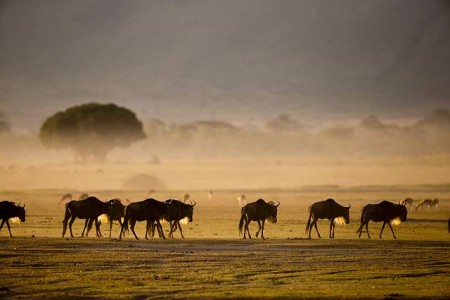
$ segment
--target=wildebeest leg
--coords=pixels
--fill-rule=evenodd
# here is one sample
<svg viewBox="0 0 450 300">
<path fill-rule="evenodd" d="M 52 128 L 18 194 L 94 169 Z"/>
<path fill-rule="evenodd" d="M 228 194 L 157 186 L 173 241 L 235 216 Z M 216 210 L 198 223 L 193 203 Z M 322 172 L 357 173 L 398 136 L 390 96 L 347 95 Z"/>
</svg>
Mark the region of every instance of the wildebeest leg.
<svg viewBox="0 0 450 300">
<path fill-rule="evenodd" d="M 159 238 L 162 238 L 164 235 L 164 239 L 165 239 L 164 232 L 163 234 L 163 229 L 161 224 L 160 222 L 161 228 L 156 228 L 157 229 Z M 153 223 L 152 232 L 152 236 L 153 238 L 155 234 L 155 227 L 158 227 L 154 224 Z"/>
<path fill-rule="evenodd" d="M 311 223 L 309 223 L 308 232 L 308 239 L 311 239 L 311 234 L 313 226 L 313 224 Z"/>
<path fill-rule="evenodd" d="M 367 220 L 365 227 L 366 227 L 366 231 L 369 239 L 371 239 L 369 232 L 368 226 L 368 222 Z"/>
<path fill-rule="evenodd" d="M 101 226 L 101 222 L 99 221 L 100 222 L 96 222 L 96 227 L 95 225 L 96 229 L 96 233 L 97 237 L 103 236 L 101 234 L 100 228 Z"/>
<path fill-rule="evenodd" d="M 68 220 L 69 219 L 64 219 L 63 222 L 63 229 L 62 236 L 63 238 L 67 230 Z M 2 225 L 3 227 L 3 222 Z M 1 225 L 0 228 L 1 230 Z"/>
<path fill-rule="evenodd" d="M 0 225 L 0 230 L 1 230 L 3 226 L 7 219 L 3 219 L 2 223 Z"/>
<path fill-rule="evenodd" d="M 365 223 L 361 222 L 359 229 L 355 232 L 358 233 L 358 238 L 360 238 L 362 233 L 362 229 L 364 225 L 364 224 Z"/>
<path fill-rule="evenodd" d="M 387 222 L 385 221 L 382 226 L 379 237 L 381 239 L 382 238 L 382 234 L 384 230 L 385 226 Z"/>
<path fill-rule="evenodd" d="M 145 239 L 148 239 L 149 232 L 151 229 L 151 224 L 150 222 L 154 223 L 152 222 L 154 221 L 147 220 L 146 226 Z"/>
<path fill-rule="evenodd" d="M 179 221 L 176 221 L 175 223 L 179 230 L 182 238 L 184 238 L 184 236 L 182 230 L 181 223 L 180 225 Z"/>
<path fill-rule="evenodd" d="M 256 239 L 258 237 L 261 230 L 262 230 L 261 221 L 259 220 L 257 220 L 258 226 L 258 231 L 256 233 Z"/>
<path fill-rule="evenodd" d="M 389 223 L 388 224 L 389 226 L 393 235 L 394 239 L 396 239 L 396 237 L 394 233 L 392 225 Z"/>
<path fill-rule="evenodd" d="M 248 234 L 248 238 L 251 239 L 251 235 L 249 229 L 249 225 L 251 221 L 251 220 L 246 219 L 245 221 L 244 230 L 244 239 L 246 239 L 246 231 Z"/>
<path fill-rule="evenodd" d="M 6 223 L 11 239 L 13 237 L 10 229 L 10 225 L 8 219 L 6 219 Z"/>
<path fill-rule="evenodd" d="M 74 237 L 72 229 L 72 226 L 76 218 L 77 217 L 72 216 L 72 217 L 69 223 L 69 228 L 72 239 Z"/>
<path fill-rule="evenodd" d="M 156 225 L 159 235 L 160 233 L 160 237 L 162 236 L 163 239 L 166 239 L 166 237 L 165 237 L 163 232 L 162 225 L 161 225 L 159 220 L 156 220 Z M 181 231 L 181 226 L 180 228 L 180 233 Z"/>
<path fill-rule="evenodd" d="M 329 232 L 328 236 L 331 240 L 333 237 L 332 233 L 331 232 L 333 229 L 333 221 L 335 220 L 330 220 L 330 234 Z"/>
<path fill-rule="evenodd" d="M 317 223 L 318 219 L 315 218 L 313 221 L 314 222 L 310 225 L 313 225 L 316 230 L 317 233 L 319 238 L 321 238 L 321 236 L 318 230 Z"/>
<path fill-rule="evenodd" d="M 130 228 L 133 234 L 138 241 L 139 239 L 136 234 L 134 230 L 135 224 L 136 224 L 136 220 L 132 219 L 130 221 Z"/>
<path fill-rule="evenodd" d="M 112 227 L 113 223 L 113 219 L 111 216 L 110 221 L 110 226 L 109 237 L 111 237 Z M 119 218 L 119 225 L 121 223 Z"/>
<path fill-rule="evenodd" d="M 128 218 L 129 217 L 125 216 L 124 221 L 121 225 L 121 229 L 119 234 L 119 238 L 121 241 L 123 235 L 123 237 L 125 236 L 125 232 L 124 232 L 128 227 Z"/>
<path fill-rule="evenodd" d="M 264 241 L 265 240 L 264 233 L 263 235 L 264 230 L 265 220 L 262 221 L 262 225 L 261 228 L 262 226 L 261 231 L 261 237 Z"/>
<path fill-rule="evenodd" d="M 85 220 L 85 224 L 83 230 L 81 234 L 81 237 L 84 237 L 84 234 L 88 224 L 89 219 L 88 218 Z"/>
<path fill-rule="evenodd" d="M 92 227 L 94 220 L 95 219 L 89 219 L 88 225 L 86 233 L 86 237 L 88 237 L 88 234 Z"/>
<path fill-rule="evenodd" d="M 122 230 L 123 223 L 119 217 L 118 223 L 119 222 L 121 229 Z M 126 234 L 124 233 L 123 233 L 124 235 Z"/>
<path fill-rule="evenodd" d="M 170 229 L 169 236 L 170 238 L 174 238 L 173 232 L 174 233 L 178 227 L 177 222 L 175 221 L 171 221 L 170 224 Z"/>
<path fill-rule="evenodd" d="M 99 219 L 97 218 L 95 218 L 96 235 L 98 237 L 103 237 L 101 233 L 100 226 L 101 228 L 101 222 L 97 220 Z"/>
</svg>

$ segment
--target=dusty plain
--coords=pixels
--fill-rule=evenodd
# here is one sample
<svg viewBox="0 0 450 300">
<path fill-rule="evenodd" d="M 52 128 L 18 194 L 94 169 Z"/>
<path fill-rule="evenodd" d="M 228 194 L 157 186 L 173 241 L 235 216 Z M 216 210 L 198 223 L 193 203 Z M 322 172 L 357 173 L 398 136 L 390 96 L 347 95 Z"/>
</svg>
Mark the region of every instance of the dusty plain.
<svg viewBox="0 0 450 300">
<path fill-rule="evenodd" d="M 292 189 L 245 190 L 248 199 L 264 198 L 281 202 L 277 224 L 266 224 L 265 241 L 259 239 L 243 240 L 237 231 L 240 209 L 236 199 L 242 192 L 234 190 L 215 190 L 211 200 L 205 190 L 190 191 L 190 196 L 197 202 L 193 222 L 184 226 L 186 239 L 181 239 L 177 231 L 174 239 L 143 239 L 145 224 L 137 224 L 136 231 L 142 239 L 138 241 L 128 235 L 121 242 L 118 238 L 119 224 L 113 225 L 112 239 L 108 237 L 108 226 L 102 225 L 103 238 L 96 238 L 92 231 L 87 239 L 79 237 L 83 223 L 80 219 L 73 224 L 77 238 L 61 238 L 64 205 L 57 205 L 64 190 L 39 190 L 1 191 L 2 198 L 26 203 L 27 219 L 24 223 L 11 225 L 14 238 L 10 238 L 5 227 L 0 233 L 0 251 L 2 275 L 0 281 L 0 298 L 127 298 L 131 299 L 190 298 L 368 298 L 378 299 L 450 298 L 450 235 L 447 230 L 447 221 L 450 215 L 449 186 L 370 187 L 348 188 L 321 186 Z M 362 208 L 366 203 L 375 203 L 382 199 L 398 201 L 406 196 L 418 199 L 429 197 L 441 199 L 438 210 L 409 210 L 408 221 L 394 228 L 398 239 L 394 240 L 389 230 L 385 230 L 381 241 L 378 237 L 381 224 L 370 223 L 371 240 L 364 234 L 360 240 L 355 233 Z M 328 221 L 318 222 L 323 239 L 306 239 L 305 228 L 308 207 L 311 203 L 331 196 L 343 204 L 351 203 L 351 224 L 336 227 L 336 239 L 328 239 Z M 94 192 L 101 199 L 118 197 L 137 201 L 147 191 L 107 190 Z M 181 198 L 185 190 L 157 191 L 153 196 L 158 199 L 173 197 Z M 254 234 L 257 225 L 252 222 L 250 231 Z"/>
</svg>

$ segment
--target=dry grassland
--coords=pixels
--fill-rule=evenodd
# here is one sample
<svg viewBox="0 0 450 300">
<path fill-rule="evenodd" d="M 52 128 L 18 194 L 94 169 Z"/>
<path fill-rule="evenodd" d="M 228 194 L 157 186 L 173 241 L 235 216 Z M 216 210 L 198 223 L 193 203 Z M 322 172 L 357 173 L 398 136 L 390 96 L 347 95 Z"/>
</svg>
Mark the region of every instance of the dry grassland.
<svg viewBox="0 0 450 300">
<path fill-rule="evenodd" d="M 63 211 L 63 205 L 57 206 L 63 190 L 26 190 L 1 192 L 2 198 L 26 203 L 27 219 L 23 224 L 12 224 L 13 240 L 5 228 L 0 233 L 0 252 L 2 271 L 0 282 L 0 298 L 129 298 L 133 299 L 186 298 L 370 298 L 378 299 L 450 298 L 450 235 L 447 231 L 447 221 L 450 216 L 449 187 L 378 187 L 352 188 L 316 187 L 297 189 L 245 190 L 248 199 L 255 200 L 260 197 L 281 202 L 277 224 L 267 224 L 265 235 L 267 240 L 242 240 L 237 229 L 240 213 L 236 198 L 243 191 L 231 190 L 215 190 L 213 199 L 208 199 L 206 190 L 191 191 L 191 196 L 197 203 L 194 214 L 194 221 L 184 226 L 186 239 L 180 239 L 178 231 L 172 240 L 136 240 L 129 235 L 122 241 L 117 240 L 119 225 L 114 223 L 113 238 L 95 238 L 92 231 L 89 238 L 61 238 Z M 398 240 L 393 240 L 389 229 L 385 230 L 382 240 L 377 239 L 381 224 L 369 224 L 373 239 L 357 238 L 355 232 L 362 207 L 368 203 L 375 203 L 382 199 L 399 201 L 407 196 L 417 199 L 438 198 L 442 200 L 437 211 L 410 211 L 408 221 L 395 228 Z M 332 197 L 342 204 L 351 203 L 351 224 L 336 227 L 336 239 L 328 240 L 328 222 L 320 221 L 319 228 L 324 238 L 318 240 L 314 232 L 312 240 L 306 240 L 305 228 L 308 207 L 312 202 Z M 116 197 L 125 198 L 135 201 L 142 199 L 146 191 L 107 190 L 93 193 L 101 199 Z M 181 198 L 185 191 L 157 191 L 154 197 L 162 200 L 171 197 Z M 83 222 L 79 220 L 74 223 L 74 233 L 81 234 Z M 140 237 L 144 236 L 145 224 L 138 224 L 135 229 Z M 107 225 L 102 225 L 103 234 L 107 235 Z M 251 230 L 254 235 L 256 225 L 251 223 Z"/>
</svg>

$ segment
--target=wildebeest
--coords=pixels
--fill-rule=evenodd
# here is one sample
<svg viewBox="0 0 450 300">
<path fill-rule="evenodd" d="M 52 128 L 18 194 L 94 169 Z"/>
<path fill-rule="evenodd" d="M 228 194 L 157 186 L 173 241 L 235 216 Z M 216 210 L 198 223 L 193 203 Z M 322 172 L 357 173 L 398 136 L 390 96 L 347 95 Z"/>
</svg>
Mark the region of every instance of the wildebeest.
<svg viewBox="0 0 450 300">
<path fill-rule="evenodd" d="M 260 231 L 261 233 L 261 238 L 265 239 L 263 232 L 264 232 L 264 225 L 266 220 L 273 223 L 277 223 L 277 209 L 280 204 L 275 205 L 271 202 L 267 203 L 262 199 L 258 199 L 257 201 L 247 204 L 241 208 L 241 216 L 239 224 L 239 231 L 241 235 L 244 228 L 244 239 L 246 239 L 246 232 L 250 240 L 251 238 L 250 232 L 248 226 L 251 221 L 257 221 L 259 228 L 256 233 L 256 237 L 258 237 Z"/>
<path fill-rule="evenodd" d="M 164 240 L 165 238 L 160 221 L 160 220 L 165 218 L 168 214 L 169 206 L 165 203 L 151 198 L 145 200 L 129 204 L 126 208 L 125 216 L 120 233 L 119 238 L 122 239 L 122 234 L 124 230 L 128 230 L 128 222 L 130 222 L 130 227 L 132 232 L 137 240 L 139 240 L 134 230 L 135 225 L 137 221 L 147 221 L 152 223 L 156 222 L 156 228 Z"/>
<path fill-rule="evenodd" d="M 0 204 L 0 219 L 2 219 L 3 220 L 0 226 L 0 231 L 5 223 L 6 223 L 11 238 L 13 237 L 11 233 L 9 221 L 10 218 L 19 218 L 21 222 L 25 222 L 25 217 L 26 213 L 25 209 L 25 205 L 21 206 L 9 201 L 1 201 Z"/>
<path fill-rule="evenodd" d="M 387 223 L 390 228 L 393 235 L 394 239 L 396 239 L 391 223 L 405 222 L 407 218 L 407 208 L 403 205 L 395 204 L 391 202 L 387 201 L 383 201 L 377 204 L 369 204 L 364 207 L 362 211 L 361 218 L 361 223 L 357 233 L 359 233 L 359 239 L 361 236 L 363 227 L 366 226 L 367 235 L 370 240 L 370 236 L 368 226 L 369 221 L 379 222 L 383 221 L 383 223 L 379 237 L 381 239 L 384 228 Z"/>
<path fill-rule="evenodd" d="M 115 200 L 104 202 L 95 197 L 91 196 L 83 200 L 73 200 L 67 203 L 65 207 L 65 216 L 63 222 L 63 228 L 62 237 L 64 237 L 67 229 L 68 220 L 70 219 L 69 225 L 70 233 L 71 237 L 73 237 L 72 226 L 76 218 L 82 219 L 86 219 L 85 225 L 81 236 L 84 236 L 84 232 L 87 226 L 86 236 L 87 236 L 92 226 L 92 224 L 95 220 L 97 226 L 97 219 L 100 215 L 108 213 L 110 206 L 114 204 Z"/>
<path fill-rule="evenodd" d="M 173 234 L 176 230 L 178 228 L 180 232 L 182 238 L 184 238 L 183 232 L 182 230 L 181 223 L 185 224 L 185 223 L 193 221 L 193 213 L 196 202 L 189 200 L 192 203 L 188 204 L 174 199 L 169 199 L 164 202 L 169 206 L 167 215 L 163 218 L 170 223 L 170 227 L 169 238 L 174 238 Z M 147 223 L 147 230 L 146 235 L 147 237 L 147 232 L 152 232 L 150 236 L 154 236 L 154 223 Z"/>
<path fill-rule="evenodd" d="M 413 207 L 413 202 L 415 201 L 411 198 L 406 198 L 399 204 L 406 206 L 407 206 L 411 208 Z"/>
<path fill-rule="evenodd" d="M 173 234 L 178 227 L 182 238 L 184 238 L 180 222 L 184 220 L 188 222 L 193 222 L 193 214 L 194 206 L 196 205 L 195 201 L 190 204 L 184 203 L 178 200 L 170 199 L 168 205 L 169 203 L 170 209 L 169 220 L 171 224 L 170 229 L 169 237 L 173 239 Z"/>
<path fill-rule="evenodd" d="M 439 202 L 439 200 L 437 199 L 431 200 L 433 199 L 426 199 L 418 203 L 415 209 L 416 211 L 420 208 L 423 207 L 427 207 L 428 209 L 429 212 L 430 210 L 430 208 L 434 206 L 437 211 L 437 206 Z"/>
<path fill-rule="evenodd" d="M 113 221 L 118 221 L 120 225 L 120 229 L 122 226 L 122 219 L 123 217 L 124 219 L 126 206 L 122 204 L 121 200 L 116 198 L 111 200 L 115 200 L 115 202 L 110 206 L 107 214 L 106 214 L 110 225 L 109 230 L 109 237 L 111 237 L 111 234 Z M 101 221 L 99 221 L 96 226 L 97 234 L 97 235 L 101 236 L 100 225 L 101 227 Z"/>
<path fill-rule="evenodd" d="M 326 200 L 317 202 L 308 208 L 310 213 L 306 227 L 305 233 L 309 232 L 308 234 L 308 238 L 311 238 L 311 232 L 313 227 L 315 228 L 319 238 L 321 238 L 320 234 L 317 227 L 317 223 L 318 219 L 328 219 L 330 222 L 330 227 L 329 238 L 334 238 L 335 219 L 340 218 L 344 218 L 345 224 L 349 224 L 349 212 L 350 206 L 346 207 L 342 206 L 330 198 Z"/>
</svg>

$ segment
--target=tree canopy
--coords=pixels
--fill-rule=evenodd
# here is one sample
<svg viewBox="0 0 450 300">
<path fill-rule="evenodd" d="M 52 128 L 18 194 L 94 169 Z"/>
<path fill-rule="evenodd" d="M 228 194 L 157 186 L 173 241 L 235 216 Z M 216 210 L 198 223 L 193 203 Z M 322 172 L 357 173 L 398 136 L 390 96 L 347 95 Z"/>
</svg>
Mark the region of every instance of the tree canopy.
<svg viewBox="0 0 450 300">
<path fill-rule="evenodd" d="M 54 149 L 72 149 L 75 153 L 77 159 L 84 161 L 92 159 L 96 161 L 104 161 L 109 151 L 116 147 L 128 147 L 134 142 L 145 138 L 146 136 L 143 130 L 143 126 L 134 113 L 126 108 L 120 107 L 114 104 L 107 104 L 89 103 L 82 105 L 71 107 L 64 111 L 55 114 L 46 119 L 41 127 L 39 137 L 44 146 Z"/>
</svg>

